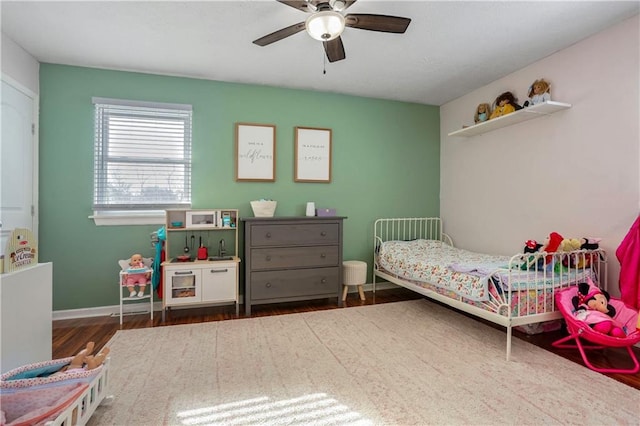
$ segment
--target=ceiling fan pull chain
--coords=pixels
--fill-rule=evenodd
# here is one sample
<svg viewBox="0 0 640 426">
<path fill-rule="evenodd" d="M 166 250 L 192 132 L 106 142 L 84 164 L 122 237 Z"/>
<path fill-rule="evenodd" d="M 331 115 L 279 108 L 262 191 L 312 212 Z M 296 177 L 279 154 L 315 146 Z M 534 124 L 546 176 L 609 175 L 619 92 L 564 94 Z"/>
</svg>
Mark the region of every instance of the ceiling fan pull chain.
<svg viewBox="0 0 640 426">
<path fill-rule="evenodd" d="M 326 56 L 324 52 L 323 51 L 322 57 L 323 55 L 323 75 L 326 75 Z"/>
</svg>

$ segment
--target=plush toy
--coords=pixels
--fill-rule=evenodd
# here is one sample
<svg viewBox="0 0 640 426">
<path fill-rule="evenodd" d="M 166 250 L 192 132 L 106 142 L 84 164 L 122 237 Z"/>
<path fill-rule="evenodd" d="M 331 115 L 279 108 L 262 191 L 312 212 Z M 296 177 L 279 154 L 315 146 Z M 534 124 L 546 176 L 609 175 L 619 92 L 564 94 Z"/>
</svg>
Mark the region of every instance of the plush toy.
<svg viewBox="0 0 640 426">
<path fill-rule="evenodd" d="M 477 106 L 474 118 L 475 123 L 483 122 L 488 120 L 490 116 L 491 111 L 490 110 L 490 105 L 487 103 L 482 103 Z"/>
<path fill-rule="evenodd" d="M 579 250 L 581 246 L 581 240 L 574 238 L 564 238 L 561 243 L 558 249 L 558 251 L 563 252 L 568 252 L 576 250 Z"/>
<path fill-rule="evenodd" d="M 551 100 L 550 91 L 550 84 L 543 79 L 535 80 L 529 88 L 528 95 L 529 99 L 524 103 L 524 107 L 530 106 L 545 102 Z"/>
<path fill-rule="evenodd" d="M 545 263 L 547 264 L 551 261 L 553 257 L 551 253 L 555 253 L 558 249 L 563 241 L 563 236 L 556 232 L 551 232 L 543 245 L 540 250 L 546 252 L 550 254 L 545 257 Z"/>
<path fill-rule="evenodd" d="M 542 269 L 544 265 L 543 259 L 535 256 L 530 256 L 524 260 L 521 265 L 520 269 L 524 270 L 533 269 Z M 543 245 L 539 243 L 535 240 L 527 240 L 524 246 L 523 253 L 527 253 L 530 254 L 538 252 Z"/>
<path fill-rule="evenodd" d="M 579 249 L 590 250 L 595 250 L 599 248 L 599 242 L 603 239 L 599 238 L 589 238 L 585 237 L 580 240 L 581 244 Z"/>
<path fill-rule="evenodd" d="M 523 252 L 526 253 L 534 253 L 538 251 L 539 251 L 542 246 L 543 245 L 534 240 L 526 240 Z"/>
<path fill-rule="evenodd" d="M 137 297 L 143 297 L 146 286 L 149 282 L 151 275 L 150 269 L 145 265 L 141 254 L 136 253 L 131 256 L 129 263 L 128 268 L 123 275 L 123 285 L 126 285 L 130 293 L 129 297 L 135 297 L 137 293 Z M 135 287 L 138 284 L 139 290 L 136 294 Z"/>
<path fill-rule="evenodd" d="M 582 254 L 574 253 L 562 257 L 562 262 L 557 263 L 554 268 L 555 272 L 560 273 L 566 272 L 566 268 L 580 268 L 587 267 L 590 262 L 590 257 Z M 564 238 L 561 243 L 557 251 L 560 252 L 572 252 L 581 249 L 582 240 L 574 238 Z"/>
<path fill-rule="evenodd" d="M 616 314 L 615 308 L 609 304 L 610 296 L 605 290 L 601 290 L 592 283 L 583 282 L 578 284 L 577 293 L 572 299 L 572 303 L 574 307 L 576 318 L 588 323 L 595 331 L 616 337 L 622 338 L 626 337 L 626 333 L 613 319 Z"/>
<path fill-rule="evenodd" d="M 493 111 L 490 116 L 490 119 L 492 119 L 506 115 L 522 108 L 521 106 L 517 104 L 517 100 L 514 95 L 510 92 L 504 92 L 496 98 L 495 102 L 495 107 Z"/>
</svg>

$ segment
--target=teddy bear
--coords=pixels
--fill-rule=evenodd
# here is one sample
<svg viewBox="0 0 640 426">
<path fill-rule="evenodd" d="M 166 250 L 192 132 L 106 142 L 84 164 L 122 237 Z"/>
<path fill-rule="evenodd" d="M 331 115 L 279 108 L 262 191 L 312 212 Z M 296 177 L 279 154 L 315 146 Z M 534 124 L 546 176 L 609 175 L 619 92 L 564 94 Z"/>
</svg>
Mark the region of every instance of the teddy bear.
<svg viewBox="0 0 640 426">
<path fill-rule="evenodd" d="M 607 291 L 598 288 L 591 282 L 583 282 L 578 284 L 577 289 L 577 294 L 572 299 L 576 318 L 587 323 L 595 331 L 615 337 L 624 338 L 626 334 L 613 318 L 616 316 L 616 310 L 613 306 L 609 304 L 610 297 Z"/>
<path fill-rule="evenodd" d="M 550 91 L 550 84 L 543 79 L 535 80 L 529 88 L 528 95 L 529 99 L 524 103 L 524 107 L 532 106 L 538 104 L 551 100 Z"/>
<path fill-rule="evenodd" d="M 517 98 L 510 92 L 504 92 L 498 96 L 494 102 L 495 107 L 489 118 L 492 119 L 506 115 L 522 108 L 521 106 L 517 104 Z"/>
<path fill-rule="evenodd" d="M 474 117 L 474 121 L 476 124 L 482 122 L 486 121 L 489 119 L 491 111 L 490 110 L 490 105 L 487 103 L 482 103 L 477 106 L 476 111 Z"/>
</svg>

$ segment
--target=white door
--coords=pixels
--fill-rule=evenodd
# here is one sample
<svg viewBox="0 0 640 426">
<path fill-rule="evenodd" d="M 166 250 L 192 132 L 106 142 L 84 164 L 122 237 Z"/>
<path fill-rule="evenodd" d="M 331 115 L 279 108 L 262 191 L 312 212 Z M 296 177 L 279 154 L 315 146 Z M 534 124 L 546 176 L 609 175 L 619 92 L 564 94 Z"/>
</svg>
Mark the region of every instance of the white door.
<svg viewBox="0 0 640 426">
<path fill-rule="evenodd" d="M 1 102 L 0 181 L 0 253 L 4 254 L 8 238 L 12 230 L 16 228 L 27 228 L 32 230 L 37 239 L 36 221 L 34 216 L 35 202 L 34 198 L 35 134 L 35 96 L 17 88 L 3 79 L 0 94 Z"/>
</svg>

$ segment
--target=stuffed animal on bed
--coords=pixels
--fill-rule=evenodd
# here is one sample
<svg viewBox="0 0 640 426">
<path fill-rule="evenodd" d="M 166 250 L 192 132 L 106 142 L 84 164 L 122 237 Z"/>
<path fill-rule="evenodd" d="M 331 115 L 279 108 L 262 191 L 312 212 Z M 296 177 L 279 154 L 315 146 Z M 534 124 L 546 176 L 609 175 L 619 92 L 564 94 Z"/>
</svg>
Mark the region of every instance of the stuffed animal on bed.
<svg viewBox="0 0 640 426">
<path fill-rule="evenodd" d="M 564 239 L 559 233 L 555 232 L 551 232 L 547 238 L 544 245 L 542 246 L 540 250 L 546 252 L 550 254 L 545 257 L 545 263 L 550 263 L 553 257 L 551 253 L 557 252 Z"/>
<path fill-rule="evenodd" d="M 599 238 L 589 238 L 585 237 L 580 240 L 581 244 L 579 249 L 590 250 L 595 250 L 599 248 L 599 242 L 603 239 Z"/>
<path fill-rule="evenodd" d="M 548 255 L 544 257 L 530 256 L 521 266 L 522 271 L 532 269 L 541 270 L 545 268 L 553 268 L 553 256 L 551 253 L 557 252 L 564 238 L 557 232 L 551 232 L 546 239 L 544 244 L 540 244 L 533 240 L 528 240 L 525 244 L 524 253 L 535 253 L 541 251 L 549 253 Z"/>
<path fill-rule="evenodd" d="M 610 296 L 605 290 L 600 289 L 591 283 L 584 282 L 577 285 L 577 294 L 572 299 L 576 318 L 587 323 L 595 331 L 608 335 L 621 338 L 626 337 L 626 334 L 620 325 L 613 319 L 616 315 L 616 310 L 613 306 L 609 304 Z"/>
</svg>

